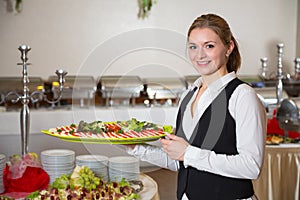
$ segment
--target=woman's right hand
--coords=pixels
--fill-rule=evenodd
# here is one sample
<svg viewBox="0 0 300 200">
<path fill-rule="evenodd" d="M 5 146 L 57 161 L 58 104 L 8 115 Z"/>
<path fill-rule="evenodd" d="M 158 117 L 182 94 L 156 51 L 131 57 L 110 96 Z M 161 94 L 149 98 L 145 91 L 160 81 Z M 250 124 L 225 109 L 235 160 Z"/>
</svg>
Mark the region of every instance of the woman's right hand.
<svg viewBox="0 0 300 200">
<path fill-rule="evenodd" d="M 182 138 L 172 134 L 169 134 L 166 136 L 170 139 L 161 139 L 162 146 L 164 150 L 169 156 L 171 158 L 175 160 L 182 161 L 184 160 L 184 156 L 186 149 L 189 145 L 189 143 Z"/>
</svg>

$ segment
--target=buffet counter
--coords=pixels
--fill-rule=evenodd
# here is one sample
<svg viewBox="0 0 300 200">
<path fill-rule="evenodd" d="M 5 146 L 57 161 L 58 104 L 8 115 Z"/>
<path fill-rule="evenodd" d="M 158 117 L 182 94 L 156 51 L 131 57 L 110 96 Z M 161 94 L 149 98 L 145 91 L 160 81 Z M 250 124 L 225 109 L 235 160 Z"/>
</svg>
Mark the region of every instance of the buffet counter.
<svg viewBox="0 0 300 200">
<path fill-rule="evenodd" d="M 75 151 L 76 155 L 91 154 L 98 154 L 107 156 L 128 155 L 120 145 L 100 144 L 87 144 L 66 142 L 54 137 L 48 136 L 39 131 L 59 126 L 69 125 L 73 123 L 78 123 L 81 119 L 89 122 L 97 120 L 107 121 L 126 120 L 133 118 L 149 121 L 160 124 L 166 124 L 174 126 L 176 117 L 177 107 L 152 107 L 148 108 L 141 106 L 142 107 L 118 107 L 104 108 L 102 107 L 86 108 L 75 107 L 67 109 L 30 109 L 29 151 L 40 154 L 41 151 L 49 149 L 69 149 Z M 300 144 L 284 144 L 282 145 L 267 145 L 265 155 L 263 168 L 258 180 L 253 181 L 255 192 L 260 199 L 267 200 L 278 200 L 287 199 L 300 200 Z M 0 112 L 0 152 L 6 155 L 20 154 L 21 150 L 20 121 L 19 122 L 20 114 L 18 111 L 12 112 Z M 149 167 L 151 164 L 142 161 L 140 167 Z"/>
<path fill-rule="evenodd" d="M 67 109 L 30 109 L 30 116 L 29 147 L 29 152 L 35 152 L 39 154 L 41 151 L 49 149 L 68 149 L 76 151 L 76 155 L 87 154 L 98 154 L 107 156 L 128 155 L 119 145 L 86 144 L 67 142 L 61 140 L 41 133 L 41 130 L 45 130 L 55 127 L 69 125 L 73 123 L 79 123 L 80 119 L 89 122 L 99 120 L 106 121 L 129 120 L 127 119 L 135 118 L 141 121 L 145 120 L 160 124 L 173 125 L 174 127 L 176 117 L 177 107 L 151 107 L 147 108 L 143 106 L 137 106 L 133 107 L 115 107 L 107 108 L 99 107 L 89 108 L 71 107 Z M 20 154 L 21 152 L 20 117 L 20 113 L 17 111 L 11 111 L 9 112 L 0 112 L 0 152 L 6 155 Z"/>
<path fill-rule="evenodd" d="M 149 176 L 145 174 L 141 174 L 140 177 L 140 178 L 144 185 L 144 187 L 140 194 L 140 198 L 143 200 L 159 200 L 160 198 L 159 196 L 157 183 Z"/>
<path fill-rule="evenodd" d="M 255 192 L 259 199 L 266 200 L 299 200 L 300 198 L 300 144 L 282 144 L 280 145 L 267 145 L 266 148 L 264 162 L 263 166 L 262 171 L 258 180 L 253 181 L 254 185 Z"/>
</svg>

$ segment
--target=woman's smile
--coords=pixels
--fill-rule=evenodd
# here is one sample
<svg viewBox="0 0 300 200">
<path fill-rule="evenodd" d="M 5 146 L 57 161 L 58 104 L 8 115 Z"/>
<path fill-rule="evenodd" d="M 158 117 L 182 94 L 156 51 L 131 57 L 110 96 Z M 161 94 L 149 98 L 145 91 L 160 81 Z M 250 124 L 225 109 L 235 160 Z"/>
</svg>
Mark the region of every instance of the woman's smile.
<svg viewBox="0 0 300 200">
<path fill-rule="evenodd" d="M 210 62 L 211 61 L 197 61 L 197 63 L 199 67 L 203 67 L 207 66 Z"/>
</svg>

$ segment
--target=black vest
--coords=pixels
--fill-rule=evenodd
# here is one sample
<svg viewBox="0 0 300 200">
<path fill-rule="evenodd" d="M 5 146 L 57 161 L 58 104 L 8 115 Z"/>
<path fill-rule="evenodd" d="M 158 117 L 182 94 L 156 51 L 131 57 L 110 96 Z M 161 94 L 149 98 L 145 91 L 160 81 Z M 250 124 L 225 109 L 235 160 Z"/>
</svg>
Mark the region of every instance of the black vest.
<svg viewBox="0 0 300 200">
<path fill-rule="evenodd" d="M 234 155 L 238 154 L 236 143 L 235 121 L 228 110 L 228 103 L 231 96 L 236 87 L 244 82 L 236 78 L 227 84 L 227 85 L 208 107 L 200 119 L 189 141 L 190 144 L 199 148 L 211 150 L 218 154 Z M 185 168 L 182 161 L 180 164 L 180 168 L 178 174 L 177 197 L 180 200 L 185 192 L 189 200 L 231 200 L 247 198 L 251 197 L 254 193 L 252 181 L 248 179 L 244 179 L 232 178 L 219 175 L 204 171 L 197 170 L 196 168 L 190 167 Z M 181 121 L 188 102 L 189 102 L 197 88 L 196 88 L 187 94 L 181 103 L 177 117 L 176 126 L 176 135 L 187 139 L 182 129 Z"/>
</svg>

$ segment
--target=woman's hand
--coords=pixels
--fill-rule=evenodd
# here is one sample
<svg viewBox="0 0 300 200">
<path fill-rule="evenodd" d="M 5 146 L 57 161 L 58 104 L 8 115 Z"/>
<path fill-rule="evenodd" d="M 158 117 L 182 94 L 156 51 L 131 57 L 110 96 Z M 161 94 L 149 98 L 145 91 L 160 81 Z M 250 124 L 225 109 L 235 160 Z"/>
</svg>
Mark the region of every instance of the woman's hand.
<svg viewBox="0 0 300 200">
<path fill-rule="evenodd" d="M 183 161 L 184 160 L 184 156 L 186 149 L 189 145 L 189 143 L 182 138 L 171 134 L 167 135 L 167 137 L 171 139 L 167 140 L 169 139 L 161 139 L 162 146 L 164 150 L 169 156 L 171 158 L 175 160 Z"/>
</svg>

